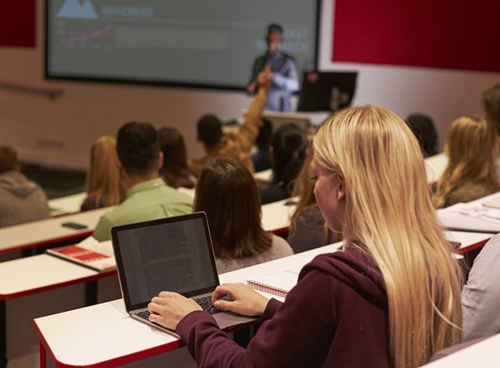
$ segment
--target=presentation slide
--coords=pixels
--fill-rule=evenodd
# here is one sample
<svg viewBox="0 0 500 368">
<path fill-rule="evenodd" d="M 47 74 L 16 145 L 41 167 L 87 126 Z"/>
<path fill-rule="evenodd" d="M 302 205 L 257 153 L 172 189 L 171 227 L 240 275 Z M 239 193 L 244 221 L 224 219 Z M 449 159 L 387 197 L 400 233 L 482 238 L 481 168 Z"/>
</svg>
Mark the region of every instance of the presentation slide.
<svg viewBox="0 0 500 368">
<path fill-rule="evenodd" d="M 284 28 L 281 50 L 295 58 L 298 75 L 314 63 L 316 54 L 318 0 L 167 0 L 47 0 L 47 25 L 46 40 L 47 54 L 46 77 L 138 82 L 234 89 L 244 89 L 249 82 L 254 59 L 266 52 L 267 45 L 265 39 L 266 29 L 269 24 L 276 23 Z"/>
</svg>

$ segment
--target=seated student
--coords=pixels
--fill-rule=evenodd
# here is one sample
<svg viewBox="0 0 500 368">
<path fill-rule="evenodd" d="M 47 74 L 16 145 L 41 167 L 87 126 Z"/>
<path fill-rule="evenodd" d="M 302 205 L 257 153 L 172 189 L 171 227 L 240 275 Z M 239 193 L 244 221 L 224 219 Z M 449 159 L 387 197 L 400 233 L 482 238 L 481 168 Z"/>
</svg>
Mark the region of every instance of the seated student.
<svg viewBox="0 0 500 368">
<path fill-rule="evenodd" d="M 284 239 L 264 230 L 261 224 L 261 209 L 257 187 L 252 175 L 241 163 L 225 158 L 214 158 L 209 160 L 202 170 L 198 180 L 193 210 L 206 212 L 212 237 L 218 272 L 222 273 L 287 256 L 292 255 L 293 251 L 289 245 Z"/>
<path fill-rule="evenodd" d="M 293 123 L 288 123 L 279 127 L 272 137 L 270 150 L 272 159 L 272 180 L 269 186 L 260 189 L 261 203 L 266 204 L 288 198 L 292 193 L 292 187 L 293 183 L 300 171 L 307 156 L 308 146 L 308 141 L 306 133 L 300 127 Z"/>
<path fill-rule="evenodd" d="M 81 211 L 85 211 L 105 207 L 117 205 L 122 202 L 125 197 L 125 189 L 120 177 L 120 173 L 117 166 L 116 139 L 110 136 L 101 136 L 96 140 L 91 149 L 90 166 L 87 178 L 87 186 L 86 190 L 87 196 L 81 206 Z"/>
<path fill-rule="evenodd" d="M 256 139 L 255 143 L 258 151 L 252 155 L 252 161 L 254 166 L 255 172 L 258 172 L 270 169 L 271 167 L 271 161 L 269 149 L 271 143 L 272 131 L 272 123 L 266 118 L 262 118 L 262 125 L 260 128 L 259 133 Z"/>
<path fill-rule="evenodd" d="M 449 159 L 448 165 L 434 187 L 432 199 L 436 208 L 443 208 L 461 202 L 468 202 L 496 192 L 500 190 L 500 182 L 496 168 L 496 161 L 498 157 L 498 140 L 493 127 L 483 118 L 472 116 L 458 118 L 453 122 L 447 134 L 444 149 Z"/>
<path fill-rule="evenodd" d="M 488 241 L 475 259 L 469 274 L 467 282 L 462 291 L 463 329 L 464 341 L 468 341 L 495 333 L 500 333 L 500 313 L 497 311 L 500 304 L 500 286 L 498 282 L 500 275 L 500 234 L 497 234 Z"/>
<path fill-rule="evenodd" d="M 160 150 L 160 146 L 156 129 L 150 123 L 130 122 L 121 127 L 117 135 L 117 144 L 118 164 L 127 192 L 126 198 L 118 207 L 102 216 L 92 236 L 100 242 L 110 239 L 110 228 L 115 225 L 120 225 L 184 214 L 192 213 L 192 198 L 166 185 L 159 174 L 159 170 L 163 163 L 163 155 Z"/>
<path fill-rule="evenodd" d="M 291 218 L 291 223 L 287 240 L 296 254 L 326 245 L 334 243 L 342 240 L 342 234 L 336 233 L 329 229 L 318 207 L 314 193 L 314 179 L 311 166 L 313 154 L 311 150 L 295 182 L 292 195 L 298 197 L 298 203 L 295 211 Z"/>
<path fill-rule="evenodd" d="M 495 129 L 496 134 L 500 137 L 500 83 L 497 83 L 483 92 L 482 95 L 482 106 L 485 112 L 486 118 L 489 123 L 492 124 Z M 496 164 L 498 172 L 500 176 L 500 157 L 499 157 Z"/>
<path fill-rule="evenodd" d="M 433 120 L 429 116 L 422 114 L 410 114 L 406 119 L 406 121 L 410 127 L 412 131 L 417 138 L 421 146 L 424 157 L 428 157 L 436 155 L 438 152 L 438 136 L 435 124 Z"/>
<path fill-rule="evenodd" d="M 482 95 L 482 105 L 486 115 L 487 120 L 494 126 L 497 134 L 500 135 L 500 83 L 497 83 L 483 92 Z"/>
<path fill-rule="evenodd" d="M 189 172 L 187 165 L 187 151 L 184 139 L 181 133 L 175 127 L 163 127 L 158 130 L 159 139 L 162 153 L 164 158 L 162 167 L 160 172 L 167 185 L 176 188 L 182 187 L 190 189 L 195 187 L 196 178 Z"/>
<path fill-rule="evenodd" d="M 284 303 L 267 298 L 243 284 L 223 284 L 215 290 L 212 299 L 215 307 L 246 315 L 262 315 L 261 326 L 246 349 L 239 347 L 220 330 L 211 315 L 202 311 L 197 303 L 174 292 L 162 292 L 148 304 L 152 321 L 176 330 L 200 367 L 369 367 L 378 368 L 399 367 L 414 368 L 425 364 L 434 352 L 459 342 L 461 337 L 460 270 L 450 255 L 452 247 L 445 237 L 429 200 L 425 167 L 420 148 L 412 133 L 403 120 L 388 110 L 370 105 L 338 111 L 322 126 L 313 141 L 314 153 L 313 163 L 315 180 L 314 192 L 320 209 L 329 227 L 344 234 L 343 251 L 319 255 L 302 269 L 297 285 L 289 292 Z M 230 295 L 234 301 L 220 300 L 223 295 Z"/>
<path fill-rule="evenodd" d="M 0 227 L 4 227 L 14 225 L 50 218 L 50 211 L 45 193 L 39 185 L 25 177 L 20 171 L 20 167 L 18 163 L 16 150 L 10 146 L 2 145 L 0 148 Z"/>
<path fill-rule="evenodd" d="M 197 123 L 198 139 L 204 146 L 206 153 L 204 157 L 197 159 L 190 159 L 188 162 L 188 167 L 191 173 L 197 177 L 200 173 L 203 166 L 211 157 L 226 157 L 240 162 L 253 173 L 254 169 L 250 153 L 262 123 L 261 117 L 267 100 L 267 93 L 272 81 L 272 74 L 267 67 L 263 72 L 259 73 L 258 79 L 259 85 L 259 91 L 250 106 L 246 115 L 243 123 L 239 128 L 238 133 L 223 133 L 221 121 L 214 115 L 204 115 Z"/>
</svg>

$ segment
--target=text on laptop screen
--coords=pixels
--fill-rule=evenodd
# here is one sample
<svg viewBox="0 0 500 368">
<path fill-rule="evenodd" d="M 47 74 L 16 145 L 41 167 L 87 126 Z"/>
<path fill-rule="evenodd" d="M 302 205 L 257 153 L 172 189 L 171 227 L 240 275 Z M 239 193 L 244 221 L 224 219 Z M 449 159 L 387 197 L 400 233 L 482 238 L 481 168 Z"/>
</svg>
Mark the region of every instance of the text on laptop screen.
<svg viewBox="0 0 500 368">
<path fill-rule="evenodd" d="M 212 263 L 211 249 L 207 241 L 208 234 L 205 233 L 204 222 L 202 218 L 193 218 L 188 221 L 174 222 L 144 227 L 132 228 L 120 231 L 116 234 L 120 245 L 122 261 L 124 265 L 127 291 L 132 305 L 148 302 L 162 291 L 173 291 L 189 296 L 189 291 L 214 288 L 218 283 L 217 276 L 214 272 L 214 267 L 205 267 Z"/>
</svg>

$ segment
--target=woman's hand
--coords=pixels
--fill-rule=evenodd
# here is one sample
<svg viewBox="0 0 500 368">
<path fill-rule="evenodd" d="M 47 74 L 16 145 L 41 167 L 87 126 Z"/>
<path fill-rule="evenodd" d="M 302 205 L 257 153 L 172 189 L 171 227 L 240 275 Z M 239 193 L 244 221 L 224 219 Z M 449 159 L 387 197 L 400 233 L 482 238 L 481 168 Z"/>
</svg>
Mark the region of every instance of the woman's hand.
<svg viewBox="0 0 500 368">
<path fill-rule="evenodd" d="M 193 300 L 185 297 L 177 293 L 171 292 L 161 292 L 158 297 L 153 297 L 151 302 L 148 304 L 148 308 L 151 313 L 149 320 L 157 323 L 165 327 L 175 330 L 177 325 L 180 321 L 183 318 L 188 314 L 194 311 L 203 309 Z"/>
<path fill-rule="evenodd" d="M 212 296 L 212 304 L 217 308 L 248 316 L 262 315 L 266 307 L 269 300 L 248 286 L 240 283 L 228 283 L 217 287 Z M 234 300 L 232 301 L 227 301 L 220 298 L 228 295 Z"/>
</svg>

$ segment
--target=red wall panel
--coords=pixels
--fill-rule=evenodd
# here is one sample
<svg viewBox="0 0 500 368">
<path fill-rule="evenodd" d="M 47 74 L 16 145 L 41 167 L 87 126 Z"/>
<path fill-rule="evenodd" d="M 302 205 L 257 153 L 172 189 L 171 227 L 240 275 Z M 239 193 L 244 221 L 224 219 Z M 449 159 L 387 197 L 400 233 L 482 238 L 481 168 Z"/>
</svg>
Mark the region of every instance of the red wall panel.
<svg viewBox="0 0 500 368">
<path fill-rule="evenodd" d="M 500 15 L 500 2 L 488 0 L 465 1 L 447 0 L 335 0 L 333 36 L 332 61 L 441 68 L 500 72 L 500 24 L 498 20 Z"/>
<path fill-rule="evenodd" d="M 0 0 L 0 46 L 31 47 L 35 47 L 35 26 L 36 0 Z"/>
</svg>

